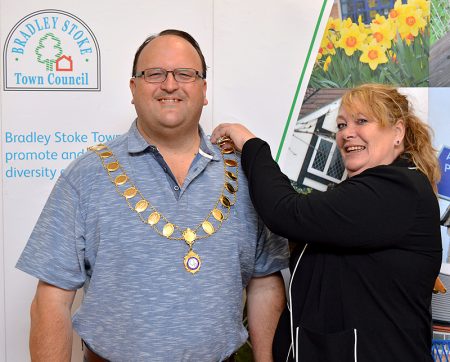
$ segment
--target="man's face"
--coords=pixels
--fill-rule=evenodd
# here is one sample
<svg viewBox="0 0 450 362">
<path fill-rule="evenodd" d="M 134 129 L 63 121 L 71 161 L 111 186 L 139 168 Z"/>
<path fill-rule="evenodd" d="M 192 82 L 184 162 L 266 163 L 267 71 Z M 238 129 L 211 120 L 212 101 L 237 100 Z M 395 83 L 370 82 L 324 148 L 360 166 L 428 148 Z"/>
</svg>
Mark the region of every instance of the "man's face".
<svg viewBox="0 0 450 362">
<path fill-rule="evenodd" d="M 178 128 L 182 130 L 187 130 L 193 127 L 197 128 L 203 106 L 207 104 L 206 95 L 206 81 L 199 78 L 190 83 L 180 83 L 175 80 L 172 73 L 168 73 L 166 81 L 159 83 L 147 83 L 143 77 L 130 79 L 130 87 L 138 118 L 138 126 L 149 138 L 152 131 L 164 132 L 164 130 Z M 152 40 L 142 51 L 138 59 L 136 68 L 137 72 L 150 68 L 161 68 L 171 71 L 178 68 L 192 68 L 203 74 L 201 59 L 190 43 L 180 37 L 172 35 L 164 35 Z"/>
</svg>

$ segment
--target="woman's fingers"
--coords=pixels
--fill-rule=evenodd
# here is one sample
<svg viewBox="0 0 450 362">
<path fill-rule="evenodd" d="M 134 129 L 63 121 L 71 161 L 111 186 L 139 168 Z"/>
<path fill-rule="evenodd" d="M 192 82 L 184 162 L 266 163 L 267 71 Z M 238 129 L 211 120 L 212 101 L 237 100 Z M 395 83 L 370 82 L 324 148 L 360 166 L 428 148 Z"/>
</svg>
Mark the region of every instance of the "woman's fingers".
<svg viewBox="0 0 450 362">
<path fill-rule="evenodd" d="M 213 131 L 211 137 L 211 141 L 212 143 L 216 143 L 219 138 L 228 136 L 229 138 L 229 134 L 227 133 L 227 129 L 230 124 L 228 123 L 221 123 L 223 124 L 219 124 Z"/>
<path fill-rule="evenodd" d="M 227 137 L 231 138 L 233 142 L 236 149 L 240 151 L 246 141 L 250 139 L 255 137 L 255 135 L 247 129 L 247 128 L 240 124 L 234 123 L 233 124 L 229 123 L 222 123 L 216 127 L 212 133 L 211 138 L 211 142 L 215 143 L 222 137 Z"/>
</svg>

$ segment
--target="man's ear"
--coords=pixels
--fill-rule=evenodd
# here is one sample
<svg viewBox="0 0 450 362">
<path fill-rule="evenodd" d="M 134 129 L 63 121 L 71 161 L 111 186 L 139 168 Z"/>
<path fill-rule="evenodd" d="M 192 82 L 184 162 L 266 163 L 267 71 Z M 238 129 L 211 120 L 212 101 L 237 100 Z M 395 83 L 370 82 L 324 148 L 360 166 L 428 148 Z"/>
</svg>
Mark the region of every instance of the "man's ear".
<svg viewBox="0 0 450 362">
<path fill-rule="evenodd" d="M 136 86 L 135 79 L 136 78 L 130 78 L 129 85 L 129 86 L 132 96 L 131 104 L 134 104 L 134 95 Z"/>
<path fill-rule="evenodd" d="M 202 81 L 204 82 L 203 87 L 203 93 L 204 99 L 203 104 L 205 107 L 208 103 L 208 100 L 206 96 L 207 90 L 207 84 L 206 80 Z"/>
</svg>

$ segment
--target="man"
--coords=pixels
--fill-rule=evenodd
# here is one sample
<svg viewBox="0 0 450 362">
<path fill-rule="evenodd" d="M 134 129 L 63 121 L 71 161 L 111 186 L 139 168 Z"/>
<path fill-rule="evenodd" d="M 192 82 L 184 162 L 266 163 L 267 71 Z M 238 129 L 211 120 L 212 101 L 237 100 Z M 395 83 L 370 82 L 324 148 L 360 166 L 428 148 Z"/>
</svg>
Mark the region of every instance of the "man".
<svg viewBox="0 0 450 362">
<path fill-rule="evenodd" d="M 70 361 L 72 326 L 85 342 L 85 361 L 232 361 L 233 353 L 246 341 L 247 333 L 242 324 L 243 288 L 247 290 L 249 330 L 256 361 L 271 361 L 272 336 L 284 303 L 284 286 L 278 270 L 287 267 L 287 247 L 283 240 L 264 240 L 269 236 L 250 203 L 246 181 L 241 176 L 236 156 L 227 141 L 213 146 L 199 127 L 200 112 L 206 103 L 206 64 L 198 44 L 189 34 L 176 30 L 167 30 L 147 39 L 136 53 L 130 87 L 137 116 L 128 133 L 105 145 L 97 146 L 71 164 L 57 182 L 25 249 L 17 264 L 18 268 L 40 279 L 31 308 L 30 348 L 33 361 Z M 83 285 L 85 293 L 83 302 L 71 322 L 70 313 L 75 291 Z"/>
</svg>

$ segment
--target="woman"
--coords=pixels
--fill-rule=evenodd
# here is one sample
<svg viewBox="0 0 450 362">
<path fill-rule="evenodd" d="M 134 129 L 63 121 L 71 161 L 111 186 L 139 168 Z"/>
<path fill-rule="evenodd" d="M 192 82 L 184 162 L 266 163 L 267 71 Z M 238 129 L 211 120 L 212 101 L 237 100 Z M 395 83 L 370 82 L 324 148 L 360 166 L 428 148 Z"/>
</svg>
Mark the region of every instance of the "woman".
<svg viewBox="0 0 450 362">
<path fill-rule="evenodd" d="M 308 195 L 299 195 L 271 157 L 270 147 L 240 124 L 222 124 L 213 131 L 212 141 L 217 141 L 219 137 L 228 136 L 242 152 L 242 166 L 248 178 L 251 196 L 256 209 L 271 230 L 297 244 L 297 252 L 292 256 L 288 306 L 279 321 L 273 347 L 275 361 L 322 361 L 327 362 L 364 361 L 431 361 L 431 317 L 430 308 L 433 285 L 440 269 L 442 253 L 436 183 L 439 178 L 439 167 L 431 141 L 429 128 L 412 113 L 406 97 L 392 87 L 372 84 L 350 90 L 343 96 L 337 120 L 336 140 L 348 174 L 348 179 L 326 193 L 314 192 Z"/>
</svg>

